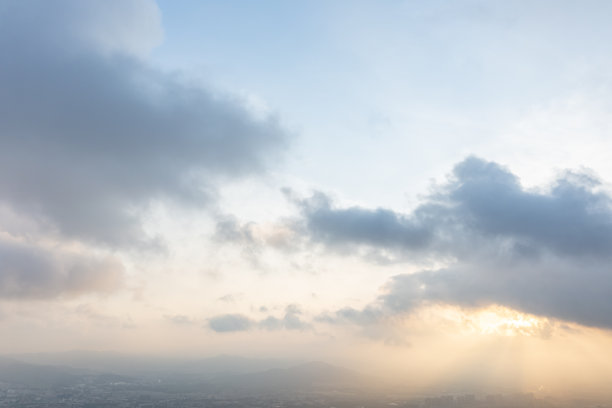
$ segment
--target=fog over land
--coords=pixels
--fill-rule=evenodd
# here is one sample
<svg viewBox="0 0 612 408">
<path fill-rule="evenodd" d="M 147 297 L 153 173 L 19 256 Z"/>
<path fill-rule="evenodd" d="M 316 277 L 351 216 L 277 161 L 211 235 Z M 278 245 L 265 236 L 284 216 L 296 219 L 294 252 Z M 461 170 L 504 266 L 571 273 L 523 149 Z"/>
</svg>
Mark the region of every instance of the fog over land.
<svg viewBox="0 0 612 408">
<path fill-rule="evenodd" d="M 32 354 L 0 359 L 0 406 L 13 407 L 58 406 L 117 406 L 128 407 L 169 405 L 184 407 L 209 406 L 277 406 L 281 407 L 364 406 L 374 407 L 395 406 L 430 408 L 475 407 L 540 407 L 591 406 L 605 402 L 604 398 L 569 396 L 562 398 L 536 393 L 517 392 L 503 386 L 484 391 L 482 385 L 449 384 L 418 388 L 411 387 L 409 381 L 386 381 L 351 370 L 321 362 L 298 363 L 279 360 L 261 360 L 227 356 L 220 356 L 203 359 L 185 359 L 120 355 L 113 353 L 79 351 L 57 354 Z M 50 365 L 49 362 L 66 362 L 70 365 Z M 44 366 L 31 361 L 47 362 Z"/>
</svg>

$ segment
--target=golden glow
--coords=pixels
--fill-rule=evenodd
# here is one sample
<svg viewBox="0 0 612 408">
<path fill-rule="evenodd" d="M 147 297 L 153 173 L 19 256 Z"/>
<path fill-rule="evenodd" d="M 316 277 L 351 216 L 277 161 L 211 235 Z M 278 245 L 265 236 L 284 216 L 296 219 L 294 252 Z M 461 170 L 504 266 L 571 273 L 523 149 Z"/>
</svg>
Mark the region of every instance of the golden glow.
<svg viewBox="0 0 612 408">
<path fill-rule="evenodd" d="M 479 333 L 484 334 L 493 334 L 507 336 L 533 336 L 548 337 L 552 328 L 548 319 L 542 318 L 532 315 L 526 314 L 510 309 L 499 306 L 496 306 L 478 311 L 468 320 L 470 328 Z"/>
</svg>

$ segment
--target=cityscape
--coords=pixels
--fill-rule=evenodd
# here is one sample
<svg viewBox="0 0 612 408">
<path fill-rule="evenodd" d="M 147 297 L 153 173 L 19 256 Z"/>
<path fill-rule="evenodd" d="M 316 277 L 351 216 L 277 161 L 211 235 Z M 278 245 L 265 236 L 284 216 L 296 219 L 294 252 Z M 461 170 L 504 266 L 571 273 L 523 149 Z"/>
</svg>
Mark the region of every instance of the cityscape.
<svg viewBox="0 0 612 408">
<path fill-rule="evenodd" d="M 157 408 L 166 407 L 189 408 L 201 407 L 220 408 L 260 407 L 265 408 L 451 408 L 585 408 L 611 406 L 600 401 L 580 399 L 558 399 L 544 393 L 521 392 L 499 393 L 437 393 L 432 390 L 411 391 L 408 385 L 375 385 L 376 379 L 339 367 L 319 362 L 311 362 L 285 368 L 273 368 L 262 371 L 253 371 L 256 363 L 278 365 L 282 362 L 255 362 L 248 359 L 236 359 L 226 355 L 201 360 L 187 371 L 178 364 L 171 367 L 149 362 L 148 367 L 151 372 L 139 375 L 108 374 L 82 368 L 24 363 L 12 358 L 0 359 L 0 408 L 64 407 L 85 408 L 103 407 L 134 408 Z M 134 359 L 132 369 L 138 371 L 142 369 Z M 85 364 L 86 353 L 81 353 L 81 364 Z M 101 356 L 92 354 L 89 364 Z M 223 370 L 222 366 L 233 367 L 230 371 Z M 118 371 L 126 370 L 116 366 Z"/>
</svg>

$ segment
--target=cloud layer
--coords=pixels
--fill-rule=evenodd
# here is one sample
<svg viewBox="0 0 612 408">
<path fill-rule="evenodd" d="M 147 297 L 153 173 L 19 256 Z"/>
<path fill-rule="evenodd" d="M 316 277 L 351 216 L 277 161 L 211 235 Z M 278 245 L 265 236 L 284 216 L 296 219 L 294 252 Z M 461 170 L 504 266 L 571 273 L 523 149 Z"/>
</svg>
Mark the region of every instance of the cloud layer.
<svg viewBox="0 0 612 408">
<path fill-rule="evenodd" d="M 202 209 L 214 200 L 214 183 L 265 171 L 269 159 L 278 155 L 287 143 L 286 135 L 274 118 L 254 118 L 239 101 L 181 78 L 179 74 L 164 72 L 147 63 L 146 56 L 163 38 L 160 13 L 153 0 L 99 1 L 60 0 L 56 2 L 36 1 L 0 1 L 0 176 L 0 207 L 28 222 L 29 231 L 15 230 L 13 221 L 0 218 L 0 233 L 10 233 L 19 246 L 2 243 L 0 269 L 0 297 L 52 297 L 112 287 L 117 278 L 118 267 L 89 254 L 93 247 L 115 251 L 153 245 L 157 241 L 143 232 L 142 214 L 152 202 L 171 202 Z M 78 255 L 66 256 L 64 249 L 76 242 L 82 250 Z M 39 242 L 55 242 L 42 251 Z"/>
<path fill-rule="evenodd" d="M 38 299 L 58 297 L 71 297 L 89 292 L 107 293 L 116 289 L 121 285 L 123 276 L 123 267 L 120 262 L 110 257 L 85 256 L 81 254 L 57 250 L 50 250 L 32 245 L 27 245 L 0 240 L 0 297 L 11 299 Z"/>
<path fill-rule="evenodd" d="M 256 120 L 236 101 L 200 87 L 180 81 L 177 76 L 161 72 L 130 53 L 138 36 L 122 36 L 129 43 L 104 46 L 92 41 L 86 44 L 80 39 L 86 29 L 75 23 L 78 16 L 94 14 L 97 3 L 63 1 L 53 5 L 12 3 L 0 10 L 0 86 L 3 90 L 0 102 L 0 199 L 20 211 L 48 222 L 65 236 L 116 246 L 130 245 L 143 239 L 138 210 L 153 200 L 173 200 L 183 204 L 203 206 L 210 200 L 210 182 L 220 177 L 233 177 L 258 172 L 265 168 L 267 159 L 285 145 L 285 135 L 274 120 Z M 109 18 L 138 10 L 149 1 L 113 2 L 103 15 Z M 92 27 L 104 32 L 102 22 Z M 48 7 L 61 8 L 42 14 Z"/>
<path fill-rule="evenodd" d="M 609 263 L 612 252 L 612 198 L 601 190 L 599 182 L 590 175 L 567 172 L 561 176 L 547 190 L 535 191 L 524 189 L 515 175 L 498 164 L 471 157 L 456 165 L 447 183 L 437 187 L 427 199 L 410 214 L 401 214 L 388 209 L 336 208 L 328 197 L 320 193 L 300 203 L 304 219 L 303 226 L 312 241 L 321 243 L 332 249 L 347 248 L 391 254 L 394 260 L 411 261 L 444 260 L 448 267 L 397 276 L 389 282 L 383 295 L 364 310 L 341 309 L 330 320 L 366 324 L 394 314 L 407 313 L 425 304 L 450 304 L 468 307 L 480 307 L 497 304 L 534 314 L 572 321 L 587 325 L 612 328 L 612 273 Z"/>
</svg>

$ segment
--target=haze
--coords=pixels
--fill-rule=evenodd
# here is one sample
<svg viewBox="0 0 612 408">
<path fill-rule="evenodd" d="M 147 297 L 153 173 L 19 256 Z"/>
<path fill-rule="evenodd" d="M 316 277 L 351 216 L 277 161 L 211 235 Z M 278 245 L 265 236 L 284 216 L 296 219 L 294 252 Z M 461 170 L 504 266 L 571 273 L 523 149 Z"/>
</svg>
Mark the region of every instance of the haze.
<svg viewBox="0 0 612 408">
<path fill-rule="evenodd" d="M 532 393 L 536 398 L 581 397 L 609 401 L 612 378 L 612 136 L 612 24 L 612 3 L 605 1 L 326 1 L 286 2 L 131 0 L 0 1 L 0 355 L 27 363 L 69 364 L 57 357 L 79 350 L 137 358 L 194 361 L 223 354 L 276 363 L 264 369 L 321 361 L 367 375 L 371 385 L 429 392 Z"/>
</svg>

